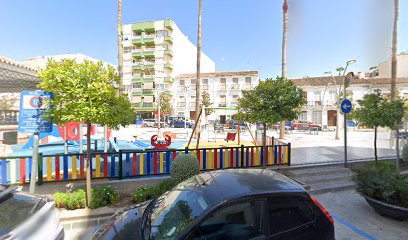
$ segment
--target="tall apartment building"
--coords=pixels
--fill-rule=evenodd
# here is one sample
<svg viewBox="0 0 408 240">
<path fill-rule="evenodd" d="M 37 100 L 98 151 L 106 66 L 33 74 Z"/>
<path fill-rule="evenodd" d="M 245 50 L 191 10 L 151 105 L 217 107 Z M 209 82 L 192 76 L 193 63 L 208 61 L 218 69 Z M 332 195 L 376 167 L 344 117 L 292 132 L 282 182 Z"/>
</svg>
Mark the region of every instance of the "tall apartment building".
<svg viewBox="0 0 408 240">
<path fill-rule="evenodd" d="M 124 50 L 123 59 L 123 75 L 124 89 L 130 97 L 131 101 L 137 112 L 137 118 L 148 118 L 153 116 L 153 113 L 156 109 L 156 101 L 158 94 L 163 93 L 173 96 L 172 88 L 175 76 L 185 73 L 196 72 L 196 60 L 197 48 L 180 30 L 172 20 L 166 19 L 165 20 L 141 22 L 131 24 L 123 25 L 123 46 Z M 205 54 L 201 52 L 201 72 L 215 72 L 215 63 Z"/>
<path fill-rule="evenodd" d="M 222 123 L 231 118 L 231 116 L 237 112 L 236 108 L 238 104 L 238 100 L 242 95 L 242 90 L 251 90 L 259 84 L 259 71 L 239 71 L 235 72 L 219 72 L 205 73 L 201 74 L 201 92 L 207 91 L 210 97 L 210 101 L 213 103 L 211 107 L 217 110 L 208 116 L 207 115 L 207 120 L 212 121 L 218 120 Z M 196 86 L 196 74 L 181 74 L 175 78 L 173 89 L 174 95 L 173 108 L 176 116 L 183 117 L 190 117 L 191 119 L 195 119 L 195 102 L 196 98 L 195 94 Z"/>
</svg>

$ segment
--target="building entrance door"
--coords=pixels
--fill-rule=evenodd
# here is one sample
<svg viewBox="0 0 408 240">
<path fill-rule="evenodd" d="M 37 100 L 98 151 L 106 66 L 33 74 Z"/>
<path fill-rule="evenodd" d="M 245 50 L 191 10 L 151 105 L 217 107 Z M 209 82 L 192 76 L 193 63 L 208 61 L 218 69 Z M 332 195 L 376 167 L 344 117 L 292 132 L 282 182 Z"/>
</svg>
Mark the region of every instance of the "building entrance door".
<svg viewBox="0 0 408 240">
<path fill-rule="evenodd" d="M 328 126 L 336 126 L 337 124 L 337 111 L 335 110 L 329 110 L 328 113 Z"/>
</svg>

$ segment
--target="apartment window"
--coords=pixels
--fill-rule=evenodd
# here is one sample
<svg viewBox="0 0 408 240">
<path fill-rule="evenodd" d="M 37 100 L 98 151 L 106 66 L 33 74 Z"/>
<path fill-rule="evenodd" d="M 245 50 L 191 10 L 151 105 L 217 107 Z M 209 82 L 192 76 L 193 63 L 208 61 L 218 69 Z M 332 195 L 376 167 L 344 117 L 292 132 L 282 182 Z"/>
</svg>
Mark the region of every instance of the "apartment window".
<svg viewBox="0 0 408 240">
<path fill-rule="evenodd" d="M 238 78 L 234 78 L 232 79 L 233 83 L 234 84 L 238 84 Z"/>
<path fill-rule="evenodd" d="M 168 36 L 168 31 L 166 30 L 159 30 L 157 31 L 156 32 L 156 37 L 164 37 Z"/>
<path fill-rule="evenodd" d="M 128 47 L 124 48 L 124 53 L 130 53 L 131 51 L 131 47 Z"/>
<path fill-rule="evenodd" d="M 203 81 L 203 85 L 208 85 L 208 79 L 203 79 L 202 83 Z"/>
<path fill-rule="evenodd" d="M 307 121 L 307 111 L 302 111 L 300 115 L 298 116 L 298 120 L 301 121 Z"/>
<path fill-rule="evenodd" d="M 312 122 L 314 123 L 321 124 L 322 122 L 322 112 L 320 111 L 313 111 L 312 114 Z"/>
<path fill-rule="evenodd" d="M 220 83 L 222 84 L 226 84 L 226 78 L 220 78 Z"/>
<path fill-rule="evenodd" d="M 154 97 L 152 96 L 144 96 L 144 102 L 151 102 L 149 103 L 154 102 Z"/>
<path fill-rule="evenodd" d="M 179 84 L 180 86 L 184 86 L 185 84 L 185 80 L 180 80 Z"/>
<path fill-rule="evenodd" d="M 251 77 L 245 77 L 245 84 L 251 84 Z"/>
<path fill-rule="evenodd" d="M 196 83 L 196 79 L 191 79 L 191 85 L 195 85 Z"/>
<path fill-rule="evenodd" d="M 147 89 L 154 89 L 154 83 L 150 82 L 151 83 L 144 83 L 144 87 L 142 88 Z"/>
</svg>

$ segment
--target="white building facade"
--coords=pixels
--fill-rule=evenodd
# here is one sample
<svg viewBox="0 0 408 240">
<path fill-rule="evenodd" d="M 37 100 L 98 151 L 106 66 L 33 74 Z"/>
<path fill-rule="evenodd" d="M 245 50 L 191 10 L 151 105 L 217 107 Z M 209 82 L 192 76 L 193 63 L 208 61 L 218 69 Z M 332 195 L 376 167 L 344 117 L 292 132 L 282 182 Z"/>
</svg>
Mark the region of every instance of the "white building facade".
<svg viewBox="0 0 408 240">
<path fill-rule="evenodd" d="M 241 71 L 237 72 L 221 72 L 203 73 L 200 75 L 201 81 L 201 93 L 206 92 L 209 94 L 210 100 L 213 103 L 211 107 L 215 111 L 206 117 L 206 121 L 219 121 L 222 123 L 230 119 L 232 115 L 237 113 L 236 108 L 238 104 L 238 99 L 242 97 L 242 90 L 250 90 L 255 88 L 259 83 L 259 71 Z M 176 77 L 172 90 L 174 93 L 173 102 L 174 116 L 185 117 L 195 119 L 196 83 L 196 74 L 183 74 Z"/>
<path fill-rule="evenodd" d="M 329 77 L 303 78 L 304 79 L 291 79 L 296 85 L 302 88 L 307 100 L 307 104 L 302 107 L 301 113 L 298 117 L 299 120 L 309 121 L 323 126 L 334 127 L 338 123 L 341 128 L 343 125 L 343 116 L 340 112 L 340 116 L 337 121 L 337 100 L 339 89 L 341 86 L 340 98 L 343 98 L 343 77 L 337 76 L 333 78 Z M 357 101 L 363 99 L 364 95 L 375 92 L 373 91 L 377 89 L 386 94 L 390 92 L 390 78 L 376 78 L 363 79 L 357 78 L 353 80 L 347 90 L 347 98 L 351 100 L 354 105 L 357 106 Z M 397 78 L 397 90 L 402 98 L 408 99 L 408 77 L 403 78 Z"/>
<path fill-rule="evenodd" d="M 408 52 L 403 52 L 397 55 L 397 78 L 399 78 L 408 77 Z M 391 76 L 391 59 L 379 64 L 378 67 L 379 74 L 378 75 L 379 78 L 390 78 Z"/>
<path fill-rule="evenodd" d="M 123 75 L 124 89 L 128 94 L 133 105 L 137 112 L 137 118 L 147 118 L 152 117 L 156 107 L 156 102 L 159 92 L 173 95 L 172 89 L 173 89 L 174 76 L 186 73 L 196 72 L 196 61 L 197 49 L 195 45 L 184 35 L 173 21 L 169 19 L 164 20 L 141 22 L 123 25 Z M 215 72 L 215 63 L 205 54 L 201 52 L 201 72 Z"/>
</svg>

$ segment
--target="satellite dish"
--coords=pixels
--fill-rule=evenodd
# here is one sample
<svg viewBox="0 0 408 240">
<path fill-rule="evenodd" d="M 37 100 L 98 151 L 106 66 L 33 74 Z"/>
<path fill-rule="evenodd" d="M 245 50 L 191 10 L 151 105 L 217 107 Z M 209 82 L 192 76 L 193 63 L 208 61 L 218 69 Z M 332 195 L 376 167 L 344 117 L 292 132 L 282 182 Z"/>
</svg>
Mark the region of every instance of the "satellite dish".
<svg viewBox="0 0 408 240">
<path fill-rule="evenodd" d="M 345 77 L 345 81 L 346 87 L 350 87 L 349 86 L 351 82 L 354 78 L 354 74 L 353 72 L 349 72 Z"/>
</svg>

